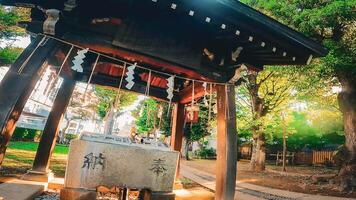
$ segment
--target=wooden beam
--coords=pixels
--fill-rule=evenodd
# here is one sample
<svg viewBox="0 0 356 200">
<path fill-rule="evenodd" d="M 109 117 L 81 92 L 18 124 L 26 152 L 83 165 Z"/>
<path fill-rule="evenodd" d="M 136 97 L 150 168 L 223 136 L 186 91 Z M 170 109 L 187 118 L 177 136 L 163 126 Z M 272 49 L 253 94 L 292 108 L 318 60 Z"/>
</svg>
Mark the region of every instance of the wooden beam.
<svg viewBox="0 0 356 200">
<path fill-rule="evenodd" d="M 175 151 L 181 152 L 182 144 L 183 139 L 184 131 L 185 109 L 183 104 L 177 103 L 174 105 L 174 109 L 172 115 L 172 120 L 171 139 L 171 149 Z M 177 170 L 176 175 L 176 180 L 179 176 L 179 174 L 180 162 L 178 162 Z M 181 153 L 179 158 L 180 160 L 181 155 Z"/>
<path fill-rule="evenodd" d="M 179 103 L 184 104 L 190 103 L 192 100 L 192 89 L 193 89 L 192 85 L 190 85 L 179 92 Z M 198 82 L 193 85 L 195 85 L 194 90 L 194 98 L 197 99 L 198 99 L 204 96 L 205 92 L 203 85 L 203 83 L 199 82 Z M 213 85 L 212 90 L 212 92 L 214 92 L 216 91 L 216 87 L 217 86 Z M 210 86 L 208 83 L 207 90 L 209 93 L 210 91 Z"/>
<path fill-rule="evenodd" d="M 17 122 L 25 105 L 25 104 L 37 82 L 47 66 L 47 62 L 46 61 L 52 54 L 56 46 L 57 42 L 53 40 L 49 40 L 44 43 L 43 36 L 38 36 L 33 41 L 23 52 L 10 68 L 0 84 L 0 166 L 4 158 L 5 152 L 11 138 Z M 29 57 L 33 51 L 33 54 L 30 59 Z M 27 64 L 25 61 L 28 59 Z M 38 47 L 36 51 L 34 50 Z"/>
<path fill-rule="evenodd" d="M 32 169 L 32 171 L 44 173 L 48 173 L 49 169 L 50 159 L 54 148 L 56 143 L 56 139 L 60 128 L 60 124 L 64 116 L 64 114 L 70 101 L 73 91 L 75 87 L 75 81 L 67 78 L 64 78 L 55 100 L 53 104 L 52 109 L 47 119 L 43 133 L 37 150 Z"/>
<path fill-rule="evenodd" d="M 235 93 L 235 86 L 229 86 L 217 85 L 217 104 L 218 108 L 217 119 L 217 150 L 216 181 L 215 200 L 233 200 L 234 198 L 236 182 L 237 160 L 237 141 L 236 118 Z"/>
<path fill-rule="evenodd" d="M 119 88 L 119 85 L 120 77 L 115 77 L 107 76 L 102 74 L 100 75 L 93 75 L 91 82 L 91 84 L 95 84 L 103 86 L 107 86 L 117 88 Z M 130 89 L 132 90 L 128 90 L 125 86 L 127 82 L 124 78 L 121 87 L 121 89 L 125 91 L 134 92 L 140 94 L 145 94 L 146 89 L 147 87 L 147 83 L 142 81 L 135 80 L 135 85 Z M 168 101 L 167 97 L 167 93 L 166 90 L 158 87 L 153 87 L 153 85 L 150 89 L 149 96 L 164 101 Z M 179 97 L 177 93 L 175 92 L 173 97 L 172 102 L 177 102 L 179 101 Z M 78 79 L 76 80 L 85 82 L 87 81 L 82 79 Z"/>
</svg>

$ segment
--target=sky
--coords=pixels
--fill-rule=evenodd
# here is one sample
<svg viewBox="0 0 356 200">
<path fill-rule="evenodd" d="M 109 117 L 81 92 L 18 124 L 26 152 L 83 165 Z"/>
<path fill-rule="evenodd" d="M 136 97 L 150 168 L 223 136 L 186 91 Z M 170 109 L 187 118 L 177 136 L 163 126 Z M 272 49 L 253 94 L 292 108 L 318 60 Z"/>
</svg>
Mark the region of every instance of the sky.
<svg viewBox="0 0 356 200">
<path fill-rule="evenodd" d="M 14 40 L 0 40 L 0 48 L 3 48 L 12 44 L 12 46 L 16 47 L 25 48 L 30 44 L 30 36 L 25 36 L 27 37 L 18 37 Z"/>
</svg>

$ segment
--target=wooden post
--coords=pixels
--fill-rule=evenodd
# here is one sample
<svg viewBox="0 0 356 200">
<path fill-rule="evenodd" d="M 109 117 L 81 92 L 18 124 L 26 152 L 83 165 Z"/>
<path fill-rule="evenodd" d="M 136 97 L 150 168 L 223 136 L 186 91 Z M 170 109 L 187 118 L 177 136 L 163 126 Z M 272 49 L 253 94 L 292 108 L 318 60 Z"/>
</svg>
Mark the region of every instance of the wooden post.
<svg viewBox="0 0 356 200">
<path fill-rule="evenodd" d="M 37 172 L 44 173 L 48 173 L 49 169 L 50 159 L 54 148 L 56 143 L 56 139 L 58 135 L 60 124 L 66 111 L 68 105 L 70 101 L 73 91 L 75 87 L 75 81 L 68 78 L 64 78 L 55 100 L 53 104 L 52 109 L 50 113 L 46 122 L 45 126 L 36 154 L 33 164 L 32 171 Z"/>
<path fill-rule="evenodd" d="M 172 115 L 172 127 L 171 142 L 171 146 L 172 150 L 179 151 L 180 153 L 182 145 L 182 140 L 184 131 L 183 129 L 185 116 L 184 113 L 184 105 L 178 103 L 174 105 L 174 107 Z"/>
<path fill-rule="evenodd" d="M 235 93 L 234 86 L 217 85 L 217 104 L 218 108 L 217 119 L 217 154 L 216 177 L 216 183 L 215 200 L 233 200 L 234 198 L 236 182 L 237 158 L 237 141 L 236 118 Z"/>
<path fill-rule="evenodd" d="M 11 67 L 0 84 L 0 165 L 1 165 L 8 145 L 13 133 L 14 129 L 28 98 L 47 65 L 46 59 L 53 53 L 55 47 L 56 41 L 49 39 L 48 41 L 42 36 L 38 36 L 33 41 L 23 52 Z"/>
<path fill-rule="evenodd" d="M 174 105 L 174 107 L 172 115 L 172 120 L 171 145 L 171 149 L 176 151 L 181 152 L 183 136 L 184 134 L 184 122 L 185 118 L 184 111 L 184 105 L 179 103 L 178 103 Z M 176 175 L 176 179 L 177 181 L 179 177 L 180 167 L 180 163 L 181 153 L 179 159 Z"/>
</svg>

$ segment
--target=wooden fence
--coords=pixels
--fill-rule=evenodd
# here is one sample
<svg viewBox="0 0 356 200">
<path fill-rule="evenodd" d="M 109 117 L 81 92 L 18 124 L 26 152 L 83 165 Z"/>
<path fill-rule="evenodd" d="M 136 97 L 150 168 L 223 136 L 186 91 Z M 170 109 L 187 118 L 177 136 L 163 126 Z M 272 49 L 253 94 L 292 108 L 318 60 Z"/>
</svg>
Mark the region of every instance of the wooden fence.
<svg viewBox="0 0 356 200">
<path fill-rule="evenodd" d="M 313 151 L 311 152 L 297 152 L 295 155 L 295 163 L 297 164 L 316 165 L 332 165 L 333 163 L 332 156 L 333 158 L 333 151 Z"/>
<path fill-rule="evenodd" d="M 244 144 L 240 146 L 239 145 L 238 150 L 239 158 L 246 159 L 250 159 L 252 154 L 252 145 L 248 144 Z"/>
<path fill-rule="evenodd" d="M 326 151 L 320 151 L 300 152 L 296 152 L 290 160 L 292 162 L 289 162 L 290 164 L 295 163 L 293 164 L 308 165 L 333 165 L 334 163 L 332 158 L 333 156 L 334 151 L 328 150 L 324 150 Z M 238 147 L 239 158 L 245 159 L 249 159 L 251 158 L 252 150 L 252 145 L 246 144 L 242 145 Z M 277 157 L 276 159 L 277 154 L 267 154 L 267 158 L 271 161 L 276 161 Z"/>
</svg>

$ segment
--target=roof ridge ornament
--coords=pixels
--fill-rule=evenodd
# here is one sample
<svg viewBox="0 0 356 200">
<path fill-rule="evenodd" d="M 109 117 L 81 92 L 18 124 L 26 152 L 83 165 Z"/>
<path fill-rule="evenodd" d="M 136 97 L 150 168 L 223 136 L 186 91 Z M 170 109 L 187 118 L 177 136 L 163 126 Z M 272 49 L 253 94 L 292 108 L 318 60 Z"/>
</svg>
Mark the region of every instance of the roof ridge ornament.
<svg viewBox="0 0 356 200">
<path fill-rule="evenodd" d="M 236 67 L 235 74 L 228 82 L 228 83 L 233 84 L 237 83 L 243 76 L 243 73 L 248 70 L 247 66 L 243 64 L 241 65 L 237 68 Z"/>
<path fill-rule="evenodd" d="M 70 12 L 71 11 L 77 6 L 76 1 L 77 0 L 68 0 L 68 1 L 64 3 L 64 10 Z"/>
<path fill-rule="evenodd" d="M 239 56 L 243 49 L 243 47 L 239 46 L 241 47 L 239 47 L 234 51 L 231 53 L 231 56 L 232 60 L 236 62 L 238 57 L 239 57 Z"/>
<path fill-rule="evenodd" d="M 43 31 L 45 34 L 54 35 L 55 35 L 55 28 L 56 24 L 59 19 L 59 15 L 60 11 L 56 9 L 46 9 L 48 10 L 43 10 L 46 14 L 47 17 L 43 24 Z"/>
</svg>

